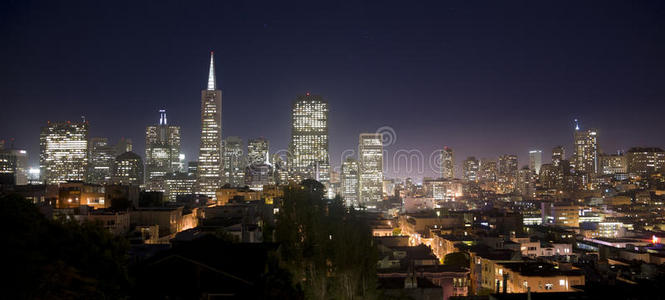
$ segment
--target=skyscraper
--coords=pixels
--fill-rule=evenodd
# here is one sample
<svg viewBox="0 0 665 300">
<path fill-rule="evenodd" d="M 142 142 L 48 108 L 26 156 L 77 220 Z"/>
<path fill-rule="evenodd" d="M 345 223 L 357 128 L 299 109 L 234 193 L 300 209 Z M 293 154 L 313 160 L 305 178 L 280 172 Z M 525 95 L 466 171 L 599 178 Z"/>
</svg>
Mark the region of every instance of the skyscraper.
<svg viewBox="0 0 665 300">
<path fill-rule="evenodd" d="M 329 182 L 329 149 L 328 126 L 328 104 L 321 96 L 311 95 L 307 93 L 304 95 L 299 95 L 293 103 L 292 108 L 292 128 L 288 166 L 290 175 L 297 179 L 303 179 L 310 178 L 318 180 L 327 186 Z"/>
<path fill-rule="evenodd" d="M 576 124 L 574 135 L 574 145 L 575 149 L 574 164 L 576 172 L 591 174 L 597 173 L 598 161 L 597 131 L 593 129 L 584 130 L 580 130 L 579 124 Z"/>
<path fill-rule="evenodd" d="M 561 161 L 564 160 L 565 160 L 565 150 L 563 146 L 557 146 L 552 149 L 552 163 L 553 165 L 558 167 Z"/>
<path fill-rule="evenodd" d="M 165 110 L 159 110 L 160 114 L 159 125 L 146 126 L 146 163 L 146 181 L 147 189 L 163 191 L 164 189 L 163 181 L 165 174 L 178 171 L 180 167 L 179 154 L 180 156 L 180 126 L 168 126 L 167 118 Z"/>
<path fill-rule="evenodd" d="M 540 150 L 530 150 L 529 153 L 529 169 L 535 172 L 535 174 L 540 174 L 540 170 L 542 165 L 542 151 Z"/>
<path fill-rule="evenodd" d="M 518 173 L 518 157 L 515 155 L 504 154 L 499 157 L 498 166 L 498 181 L 501 191 L 506 192 L 512 192 L 514 189 L 516 184 Z"/>
<path fill-rule="evenodd" d="M 243 141 L 240 137 L 230 136 L 224 140 L 223 155 L 223 184 L 227 183 L 234 187 L 244 186 L 245 168 L 245 161 L 243 147 Z"/>
<path fill-rule="evenodd" d="M 662 172 L 665 167 L 665 152 L 663 149 L 656 147 L 634 147 L 629 149 L 626 155 L 627 169 L 629 172 L 641 175 L 645 175 L 657 172 Z"/>
<path fill-rule="evenodd" d="M 247 153 L 247 163 L 250 165 L 257 164 L 255 165 L 266 163 L 266 156 L 269 152 L 269 141 L 261 136 L 260 138 L 250 139 L 248 140 Z"/>
<path fill-rule="evenodd" d="M 341 176 L 341 193 L 344 200 L 346 206 L 353 206 L 357 207 L 359 204 L 358 198 L 359 196 L 359 173 L 358 175 L 359 169 L 358 162 L 352 158 L 348 158 L 347 160 L 342 163 Z"/>
<path fill-rule="evenodd" d="M 473 157 L 468 157 L 463 163 L 463 177 L 465 180 L 478 182 L 479 176 L 478 178 L 479 167 L 479 162 L 476 158 L 472 156 Z"/>
<path fill-rule="evenodd" d="M 222 106 L 222 91 L 217 89 L 214 66 L 214 55 L 211 51 L 209 72 L 207 88 L 201 92 L 201 135 L 197 174 L 197 192 L 204 194 L 214 200 L 216 199 L 216 190 L 221 186 L 222 164 L 222 124 L 221 120 Z"/>
<path fill-rule="evenodd" d="M 368 204 L 372 207 L 382 200 L 383 192 L 383 153 L 382 134 L 378 133 L 364 133 L 359 136 L 358 156 L 359 160 L 359 200 L 361 204 Z"/>
<path fill-rule="evenodd" d="M 42 127 L 40 137 L 40 172 L 44 181 L 48 184 L 53 184 L 62 183 L 68 181 L 83 181 L 86 177 L 88 158 L 88 122 L 77 123 L 68 121 L 66 122 L 48 122 L 47 126 Z"/>
<path fill-rule="evenodd" d="M 20 149 L 14 149 L 12 146 L 12 149 L 4 149 L 0 148 L 0 174 L 8 174 L 8 176 L 13 177 L 15 185 L 24 185 L 28 184 L 28 168 L 27 164 L 28 162 L 27 151 Z"/>
<path fill-rule="evenodd" d="M 454 162 L 453 149 L 446 146 L 445 145 L 441 154 L 441 173 L 442 178 L 447 179 L 453 179 L 454 177 Z"/>
<path fill-rule="evenodd" d="M 510 155 L 506 154 L 499 157 L 498 170 L 500 176 L 504 176 L 510 178 L 516 178 L 518 170 L 518 157 L 515 155 Z"/>
<path fill-rule="evenodd" d="M 103 184 L 111 180 L 113 173 L 113 168 L 115 161 L 115 148 L 108 143 L 108 138 L 100 137 L 95 137 L 90 139 L 89 148 L 89 159 L 87 179 L 88 183 Z"/>
<path fill-rule="evenodd" d="M 495 160 L 487 159 L 481 159 L 480 163 L 480 167 L 479 174 L 478 176 L 480 181 L 487 182 L 495 182 L 497 179 L 497 163 Z"/>
<path fill-rule="evenodd" d="M 114 181 L 117 183 L 139 185 L 143 183 L 144 171 L 144 167 L 143 162 L 140 156 L 133 152 L 126 152 L 116 157 L 114 169 Z"/>
</svg>

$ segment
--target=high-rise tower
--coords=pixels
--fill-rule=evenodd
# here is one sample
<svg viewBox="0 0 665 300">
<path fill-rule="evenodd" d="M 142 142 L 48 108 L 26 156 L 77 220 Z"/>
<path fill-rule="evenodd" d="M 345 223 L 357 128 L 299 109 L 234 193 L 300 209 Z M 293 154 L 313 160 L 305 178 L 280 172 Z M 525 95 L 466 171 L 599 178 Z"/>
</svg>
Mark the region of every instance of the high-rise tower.
<svg viewBox="0 0 665 300">
<path fill-rule="evenodd" d="M 209 73 L 207 88 L 201 92 L 201 129 L 200 148 L 198 161 L 197 178 L 197 192 L 206 195 L 215 200 L 215 193 L 221 184 L 222 162 L 221 152 L 222 132 L 221 122 L 222 102 L 222 91 L 217 89 L 214 66 L 214 55 L 211 51 Z"/>
<path fill-rule="evenodd" d="M 245 160 L 243 148 L 243 141 L 240 137 L 230 136 L 224 140 L 223 157 L 223 184 L 229 184 L 234 187 L 244 186 L 245 168 Z"/>
<path fill-rule="evenodd" d="M 41 129 L 40 142 L 40 167 L 43 178 L 47 184 L 52 184 L 63 183 L 69 181 L 84 181 L 86 175 L 88 159 L 88 122 L 77 123 L 69 122 L 61 122 L 49 123 Z"/>
<path fill-rule="evenodd" d="M 167 118 L 165 110 L 160 110 L 160 115 L 159 124 L 146 127 L 146 173 L 146 179 L 147 189 L 164 191 L 163 181 L 165 174 L 178 171 L 180 164 L 179 158 L 180 150 L 180 127 L 176 126 L 168 125 Z"/>
<path fill-rule="evenodd" d="M 449 147 L 445 146 L 442 151 L 441 154 L 441 177 L 445 179 L 453 179 L 454 177 L 454 160 L 453 149 Z"/>
<path fill-rule="evenodd" d="M 529 153 L 529 169 L 533 171 L 537 174 L 540 174 L 540 170 L 542 165 L 542 150 L 530 150 Z"/>
<path fill-rule="evenodd" d="M 575 119 L 576 124 L 574 134 L 574 140 L 575 154 L 574 159 L 575 171 L 583 173 L 593 174 L 597 173 L 598 159 L 597 132 L 595 129 L 581 130 L 576 120 Z"/>
<path fill-rule="evenodd" d="M 382 133 L 361 133 L 359 137 L 358 155 L 359 161 L 359 186 L 360 196 L 359 201 L 363 204 L 368 204 L 369 207 L 374 206 L 382 200 L 383 192 L 383 154 Z"/>
<path fill-rule="evenodd" d="M 290 175 L 296 179 L 303 179 L 310 178 L 315 179 L 328 186 L 329 182 L 329 168 L 328 115 L 328 103 L 320 96 L 311 95 L 307 93 L 296 97 L 292 107 L 292 129 L 288 167 L 290 171 Z"/>
</svg>

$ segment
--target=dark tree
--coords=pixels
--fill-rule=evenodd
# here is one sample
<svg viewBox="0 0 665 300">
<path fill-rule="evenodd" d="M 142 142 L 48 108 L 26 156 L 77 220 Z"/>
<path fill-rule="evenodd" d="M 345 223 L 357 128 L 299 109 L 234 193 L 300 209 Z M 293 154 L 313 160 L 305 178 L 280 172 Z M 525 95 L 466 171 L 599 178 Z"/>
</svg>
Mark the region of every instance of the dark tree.
<svg viewBox="0 0 665 300">
<path fill-rule="evenodd" d="M 0 198 L 0 219 L 4 242 L 5 262 L 3 266 L 8 276 L 5 283 L 11 288 L 3 290 L 8 299 L 94 299 L 123 298 L 129 284 L 126 268 L 126 255 L 128 246 L 125 240 L 113 236 L 104 228 L 92 223 L 79 224 L 75 222 L 58 223 L 46 219 L 33 204 L 18 196 L 11 195 Z"/>
<path fill-rule="evenodd" d="M 301 286 L 307 298 L 316 299 L 332 298 L 337 299 L 370 298 L 375 290 L 375 281 L 377 256 L 369 226 L 356 212 L 345 207 L 340 197 L 330 200 L 324 198 L 325 187 L 315 180 L 305 180 L 299 185 L 292 185 L 285 188 L 285 194 L 277 220 L 275 236 L 281 247 L 282 260 L 292 274 L 297 286 Z"/>
</svg>

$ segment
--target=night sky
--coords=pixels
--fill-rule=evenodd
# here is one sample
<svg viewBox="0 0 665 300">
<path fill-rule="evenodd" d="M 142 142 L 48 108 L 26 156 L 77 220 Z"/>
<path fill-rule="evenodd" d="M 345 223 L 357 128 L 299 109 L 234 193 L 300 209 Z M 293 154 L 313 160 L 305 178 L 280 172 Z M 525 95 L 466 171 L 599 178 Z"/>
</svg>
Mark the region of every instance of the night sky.
<svg viewBox="0 0 665 300">
<path fill-rule="evenodd" d="M 133 139 L 136 152 L 143 156 L 145 126 L 158 123 L 158 109 L 167 109 L 170 124 L 181 125 L 183 148 L 188 160 L 197 157 L 200 131 L 200 91 L 205 88 L 210 49 L 215 51 L 218 85 L 223 91 L 223 136 L 236 135 L 244 139 L 263 136 L 270 140 L 272 152 L 287 147 L 290 134 L 290 104 L 298 93 L 322 94 L 330 103 L 331 163 L 337 167 L 343 149 L 357 149 L 358 134 L 389 125 L 396 133 L 396 143 L 387 147 L 389 156 L 398 149 L 420 149 L 426 156 L 445 145 L 454 148 L 457 162 L 472 154 L 479 158 L 514 152 L 525 165 L 529 149 L 540 148 L 547 163 L 553 146 L 563 144 L 571 154 L 573 118 L 580 118 L 582 128 L 598 128 L 600 148 L 607 153 L 633 146 L 665 146 L 665 1 L 458 1 L 324 1 L 285 2 L 281 1 L 153 1 L 149 4 L 127 1 L 5 1 L 0 4 L 0 138 L 15 138 L 17 147 L 28 149 L 32 166 L 38 164 L 39 128 L 50 121 L 79 120 L 82 114 L 90 121 L 91 136 L 107 136 L 115 143 L 121 136 Z M 433 175 L 427 166 L 423 173 L 402 171 L 397 175 L 419 177 Z M 388 157 L 386 176 L 395 175 Z"/>
</svg>

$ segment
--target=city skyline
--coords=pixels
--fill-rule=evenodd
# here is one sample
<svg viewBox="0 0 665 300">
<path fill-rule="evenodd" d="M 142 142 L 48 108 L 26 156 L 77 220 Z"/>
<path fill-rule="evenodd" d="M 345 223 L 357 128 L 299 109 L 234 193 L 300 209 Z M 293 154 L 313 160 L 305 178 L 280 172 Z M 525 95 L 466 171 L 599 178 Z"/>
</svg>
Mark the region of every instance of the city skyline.
<svg viewBox="0 0 665 300">
<path fill-rule="evenodd" d="M 572 154 L 572 119 L 579 118 L 583 128 L 598 128 L 600 150 L 609 154 L 635 146 L 660 147 L 665 134 L 658 130 L 663 124 L 657 114 L 665 91 L 658 84 L 665 76 L 662 59 L 656 53 L 665 46 L 642 29 L 661 24 L 648 9 L 660 4 L 648 4 L 628 10 L 629 16 L 622 15 L 626 7 L 618 3 L 602 8 L 606 15 L 594 15 L 583 3 L 570 19 L 562 19 L 563 14 L 558 8 L 546 13 L 543 7 L 493 7 L 489 5 L 470 15 L 470 20 L 483 21 L 473 26 L 463 22 L 462 14 L 472 12 L 464 3 L 446 7 L 431 5 L 405 9 L 405 33 L 423 32 L 422 39 L 399 34 L 394 42 L 385 40 L 385 34 L 399 31 L 358 21 L 366 14 L 362 7 L 324 7 L 309 5 L 294 10 L 280 9 L 274 19 L 242 9 L 240 14 L 249 20 L 236 24 L 233 17 L 227 16 L 205 28 L 187 44 L 169 49 L 162 47 L 172 42 L 167 36 L 169 30 L 159 31 L 146 50 L 113 52 L 120 47 L 90 36 L 93 45 L 81 45 L 79 63 L 63 64 L 72 61 L 71 47 L 56 43 L 57 51 L 43 52 L 23 35 L 64 16 L 62 12 L 27 22 L 28 30 L 19 33 L 15 27 L 7 27 L 9 41 L 17 41 L 17 47 L 3 50 L 4 57 L 15 57 L 1 73 L 0 96 L 19 112 L 2 119 L 0 139 L 14 138 L 16 147 L 28 150 L 30 166 L 36 167 L 38 159 L 38 131 L 48 121 L 78 121 L 83 114 L 90 123 L 90 137 L 132 138 L 136 153 L 145 153 L 142 141 L 144 127 L 155 123 L 154 116 L 159 109 L 167 109 L 170 123 L 182 127 L 182 148 L 189 162 L 198 156 L 200 117 L 198 91 L 206 87 L 207 51 L 217 50 L 217 84 L 224 90 L 223 137 L 240 136 L 245 140 L 262 136 L 271 142 L 272 152 L 288 148 L 290 103 L 295 96 L 309 92 L 322 95 L 330 105 L 330 163 L 338 170 L 345 149 L 355 149 L 357 135 L 386 126 L 393 128 L 398 139 L 385 149 L 389 158 L 397 149 L 416 149 L 428 154 L 447 146 L 455 149 L 456 172 L 466 157 L 495 158 L 505 153 L 518 155 L 520 166 L 527 164 L 529 149 L 544 149 L 544 156 L 549 157 L 549 150 L 560 143 Z M 542 41 L 545 45 L 556 44 L 558 52 L 545 50 L 520 38 L 520 34 L 533 38 L 525 27 L 513 26 L 496 29 L 497 36 L 506 37 L 526 49 L 518 60 L 508 54 L 512 48 L 498 44 L 486 34 L 498 20 L 488 13 L 492 8 L 513 16 L 530 11 L 554 19 L 550 21 L 527 17 L 522 20 L 559 37 Z M 329 38 L 313 37 L 307 44 L 331 50 L 314 54 L 306 48 L 292 53 L 275 46 L 278 40 L 295 41 L 306 31 L 288 18 L 304 12 L 318 12 L 323 10 L 331 12 L 312 26 L 327 33 L 341 32 Z M 450 26 L 460 26 L 472 36 L 487 38 L 471 44 L 461 32 L 444 32 L 441 38 L 415 19 L 421 12 L 424 19 Z M 624 29 L 609 37 L 603 29 L 585 29 L 582 35 L 601 34 L 598 40 L 585 41 L 574 38 L 574 24 L 594 21 L 606 25 L 614 31 Z M 49 6 L 28 12 L 19 4 L 7 4 L 10 25 Z M 107 17 L 90 23 L 90 31 L 125 32 L 129 27 L 113 28 Z M 459 53 L 468 46 L 488 46 L 499 51 L 494 59 L 482 58 L 483 49 L 471 54 Z M 250 50 L 247 38 L 236 34 L 244 29 L 272 52 Z M 386 25 L 385 17 L 396 13 L 394 6 L 366 16 L 373 22 Z M 396 174 L 386 165 L 386 177 L 420 177 L 437 175 L 429 170 L 422 174 Z M 629 19 L 637 15 L 644 16 L 641 22 L 630 26 L 611 22 L 612 18 Z M 336 24 L 326 27 L 324 21 L 349 14 L 353 24 Z M 364 53 L 376 50 L 377 45 L 387 46 L 375 59 Z M 58 37 L 53 31 L 46 30 L 38 35 L 48 40 Z M 168 15 L 174 14 L 177 7 L 168 4 L 161 8 Z M 141 14 L 130 13 L 128 27 L 137 22 Z M 126 46 L 134 40 L 118 37 L 114 42 Z M 72 19 L 82 18 L 81 9 L 72 8 Z M 219 33 L 218 41 L 210 41 L 206 33 Z M 414 54 L 426 54 L 428 63 L 418 60 Z M 501 59 L 509 59 L 516 69 L 500 63 Z M 565 26 L 553 29 L 552 24 L 563 20 Z M 642 53 L 646 44 L 654 49 L 653 53 Z M 398 61 L 390 59 L 400 55 L 412 58 Z M 630 71 L 636 63 L 642 67 L 641 71 Z M 622 52 L 624 60 L 618 62 L 613 59 Z M 401 49 L 398 43 L 416 43 Z M 102 71 L 92 63 L 93 59 L 104 67 Z M 40 103 L 43 109 L 34 110 L 34 102 Z M 68 28 L 74 24 L 61 24 L 55 28 Z M 467 65 L 454 64 L 455 59 L 465 61 Z M 538 69 L 538 79 L 528 79 Z M 347 48 L 356 41 L 361 41 L 356 48 Z M 615 108 L 628 101 L 634 105 Z M 423 72 L 412 79 L 415 69 Z M 563 40 L 572 42 L 568 45 L 558 45 Z M 605 55 L 594 56 L 600 48 Z M 41 88 L 33 89 L 33 79 Z M 27 60 L 35 61 L 29 65 L 21 64 Z M 192 25 L 182 30 L 194 31 Z M 559 53 L 572 57 L 562 59 Z M 102 13 L 93 9 L 91 15 Z M 209 40 L 201 42 L 198 35 Z M 647 111 L 640 107 L 656 108 Z"/>
<path fill-rule="evenodd" d="M 9 299 L 252 299 L 340 300 L 649 299 L 659 298 L 665 278 L 665 48 L 665 0 L 556 1 L 263 1 L 84 1 L 0 0 L 0 153 L 0 211 L 9 277 L 3 294 Z"/>
</svg>

